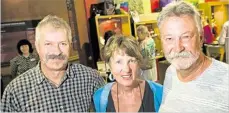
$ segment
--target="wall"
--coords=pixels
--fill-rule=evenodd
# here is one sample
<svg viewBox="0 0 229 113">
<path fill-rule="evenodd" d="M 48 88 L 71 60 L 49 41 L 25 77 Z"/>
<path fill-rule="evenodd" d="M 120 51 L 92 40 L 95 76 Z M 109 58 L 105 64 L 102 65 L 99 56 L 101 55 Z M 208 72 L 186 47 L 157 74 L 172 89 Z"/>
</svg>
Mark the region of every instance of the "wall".
<svg viewBox="0 0 229 113">
<path fill-rule="evenodd" d="M 78 43 L 80 46 L 81 51 L 79 55 L 80 59 L 80 63 L 83 64 L 88 65 L 89 56 L 85 55 L 90 51 L 86 51 L 84 48 L 86 47 L 84 47 L 86 43 L 89 43 L 88 30 L 88 23 L 86 15 L 85 2 L 82 0 L 74 0 L 75 7 L 76 17 L 78 29 L 78 35 L 80 39 L 79 38 L 79 43 Z"/>
<path fill-rule="evenodd" d="M 85 2 L 86 15 L 87 19 L 90 17 L 90 8 L 91 4 L 96 4 L 100 2 L 102 0 L 84 0 Z"/>
<path fill-rule="evenodd" d="M 18 21 L 29 20 L 40 19 L 49 14 L 54 14 L 60 17 L 61 17 L 67 21 L 68 21 L 68 17 L 66 4 L 66 0 L 2 0 L 2 6 L 1 10 L 2 14 L 1 16 L 2 22 L 7 22 Z"/>
<path fill-rule="evenodd" d="M 2 12 L 1 18 L 1 22 L 10 22 L 19 21 L 32 20 L 41 19 L 47 15 L 50 14 L 56 15 L 62 18 L 68 22 L 69 22 L 66 0 L 1 0 L 1 14 Z M 85 7 L 85 1 L 90 1 L 88 0 L 73 0 L 75 4 L 76 18 L 77 23 L 78 27 L 77 26 L 78 32 L 78 36 L 79 40 L 77 44 L 79 45 L 80 50 L 79 57 L 80 63 L 87 65 L 87 59 L 86 52 L 83 46 L 87 43 L 89 42 L 88 35 L 87 21 Z M 10 73 L 7 70 L 6 73 Z"/>
</svg>

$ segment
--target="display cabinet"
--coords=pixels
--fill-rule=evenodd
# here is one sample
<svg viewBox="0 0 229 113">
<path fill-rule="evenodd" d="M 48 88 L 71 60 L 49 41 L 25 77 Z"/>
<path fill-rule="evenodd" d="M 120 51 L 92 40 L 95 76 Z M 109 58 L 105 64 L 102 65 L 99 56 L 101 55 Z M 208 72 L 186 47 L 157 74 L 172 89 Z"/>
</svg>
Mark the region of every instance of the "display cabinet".
<svg viewBox="0 0 229 113">
<path fill-rule="evenodd" d="M 151 36 L 152 36 L 154 40 L 156 45 L 157 55 L 161 55 L 163 54 L 162 51 L 161 42 L 159 30 L 157 26 L 157 21 L 155 20 L 148 20 L 150 21 L 146 21 L 136 22 L 134 24 L 134 32 L 133 34 L 136 38 L 137 36 L 137 28 L 140 24 L 141 25 L 147 26 L 148 29 L 151 34 Z"/>
<path fill-rule="evenodd" d="M 100 49 L 104 44 L 104 34 L 108 31 L 112 31 L 116 33 L 116 34 L 131 35 L 130 18 L 128 14 L 123 14 L 119 15 L 114 15 L 100 16 L 96 16 L 95 18 L 96 26 L 97 36 Z"/>
<path fill-rule="evenodd" d="M 155 55 L 156 63 L 155 61 L 156 68 L 154 68 L 155 70 L 154 69 L 154 74 L 155 74 L 157 75 L 156 80 L 156 81 L 160 81 L 161 78 L 159 73 L 158 64 L 159 59 L 162 59 L 164 56 L 162 50 L 160 35 L 159 30 L 157 25 L 157 21 L 155 20 L 147 20 L 149 21 L 145 21 L 135 22 L 133 24 L 133 34 L 137 39 L 137 27 L 141 25 L 143 25 L 147 27 L 152 37 L 153 38 L 156 45 L 155 47 L 156 49 L 156 57 Z"/>
<path fill-rule="evenodd" d="M 217 30 L 218 33 L 220 33 L 222 28 L 222 26 L 224 23 L 225 22 L 229 19 L 228 15 L 229 11 L 229 3 L 227 2 L 207 2 L 205 3 L 200 3 L 198 6 L 198 7 L 201 11 L 202 9 L 205 17 L 206 15 L 209 19 L 213 19 L 214 17 L 215 21 L 215 25 L 216 24 L 218 29 Z M 211 25 L 211 20 L 210 23 Z"/>
<path fill-rule="evenodd" d="M 131 35 L 130 19 L 129 14 L 121 12 L 123 13 L 119 15 L 102 15 L 104 16 L 99 15 L 93 16 L 89 18 L 89 22 L 90 38 L 90 43 L 92 47 L 92 50 L 94 63 L 96 66 L 97 69 L 97 62 L 100 61 L 101 61 L 100 54 L 100 50 L 104 45 L 105 40 L 104 39 L 104 35 L 107 31 L 111 30 L 117 33 L 117 34 L 121 33 L 125 35 Z"/>
</svg>

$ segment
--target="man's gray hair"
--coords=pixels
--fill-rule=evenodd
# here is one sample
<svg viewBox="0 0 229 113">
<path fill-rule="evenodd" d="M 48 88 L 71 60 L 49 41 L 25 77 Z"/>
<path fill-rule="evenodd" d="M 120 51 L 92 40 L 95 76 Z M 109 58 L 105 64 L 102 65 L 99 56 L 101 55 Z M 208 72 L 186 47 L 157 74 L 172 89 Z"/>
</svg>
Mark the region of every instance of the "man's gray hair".
<svg viewBox="0 0 229 113">
<path fill-rule="evenodd" d="M 160 28 L 164 20 L 170 17 L 174 17 L 175 16 L 180 17 L 178 16 L 188 15 L 194 18 L 194 20 L 196 24 L 196 26 L 200 35 L 201 35 L 203 31 L 202 26 L 201 16 L 200 15 L 198 11 L 192 4 L 182 1 L 176 1 L 172 2 L 163 8 L 159 15 L 157 19 L 157 23 L 160 30 Z"/>
<path fill-rule="evenodd" d="M 49 15 L 45 17 L 44 18 L 42 21 L 40 21 L 36 28 L 35 40 L 36 42 L 37 43 L 41 37 L 42 37 L 44 32 L 45 32 L 44 29 L 57 30 L 63 30 L 65 32 L 70 43 L 72 42 L 72 38 L 71 29 L 69 25 L 65 20 L 54 15 Z"/>
</svg>

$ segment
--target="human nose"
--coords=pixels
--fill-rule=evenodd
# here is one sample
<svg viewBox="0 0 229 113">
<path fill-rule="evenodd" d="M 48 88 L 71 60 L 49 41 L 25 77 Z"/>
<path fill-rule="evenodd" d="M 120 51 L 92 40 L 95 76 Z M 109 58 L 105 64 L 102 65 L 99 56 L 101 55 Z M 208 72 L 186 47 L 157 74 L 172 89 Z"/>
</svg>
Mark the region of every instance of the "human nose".
<svg viewBox="0 0 229 113">
<path fill-rule="evenodd" d="M 184 48 L 182 40 L 179 38 L 176 40 L 175 47 L 175 51 L 177 52 L 181 52 L 186 48 Z"/>
<path fill-rule="evenodd" d="M 130 68 L 129 63 L 125 63 L 123 67 L 122 71 L 127 73 L 130 72 L 131 69 Z"/>
<path fill-rule="evenodd" d="M 53 47 L 53 50 L 51 50 L 55 53 L 54 54 L 58 55 L 62 53 L 61 49 L 59 44 L 55 44 Z"/>
</svg>

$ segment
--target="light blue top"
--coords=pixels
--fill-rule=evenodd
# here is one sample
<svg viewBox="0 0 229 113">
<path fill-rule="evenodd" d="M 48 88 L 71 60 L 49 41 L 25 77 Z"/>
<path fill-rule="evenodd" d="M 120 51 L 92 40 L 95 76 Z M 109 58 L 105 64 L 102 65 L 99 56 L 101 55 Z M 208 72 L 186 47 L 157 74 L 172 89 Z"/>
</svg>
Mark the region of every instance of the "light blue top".
<svg viewBox="0 0 229 113">
<path fill-rule="evenodd" d="M 103 87 L 99 89 L 94 93 L 93 98 L 96 112 L 106 112 L 106 108 L 108 103 L 108 96 L 112 87 L 112 86 L 114 82 L 110 83 L 109 83 Z M 148 83 L 150 87 L 153 92 L 154 100 L 154 106 L 157 113 L 161 104 L 163 88 L 162 85 L 159 84 L 154 82 L 150 81 L 147 80 L 147 84 Z"/>
</svg>

